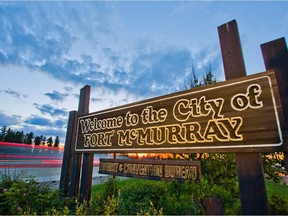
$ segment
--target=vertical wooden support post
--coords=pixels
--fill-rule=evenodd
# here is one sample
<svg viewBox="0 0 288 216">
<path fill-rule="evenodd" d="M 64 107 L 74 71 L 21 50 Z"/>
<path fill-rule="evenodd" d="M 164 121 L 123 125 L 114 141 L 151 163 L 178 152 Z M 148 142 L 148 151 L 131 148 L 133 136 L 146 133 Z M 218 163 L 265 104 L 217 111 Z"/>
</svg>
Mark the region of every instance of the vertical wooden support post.
<svg viewBox="0 0 288 216">
<path fill-rule="evenodd" d="M 64 197 L 68 195 L 69 185 L 71 178 L 72 161 L 75 150 L 76 133 L 77 127 L 77 121 L 78 115 L 77 111 L 70 111 L 69 114 L 67 129 L 65 144 L 65 148 L 64 150 L 62 166 L 61 173 L 59 188 L 59 190 L 63 193 Z"/>
<path fill-rule="evenodd" d="M 217 198 L 213 197 L 205 197 L 203 201 L 203 205 L 205 210 L 204 215 L 224 215 L 223 204 L 221 200 Z"/>
<path fill-rule="evenodd" d="M 78 198 L 79 190 L 80 174 L 81 170 L 82 154 L 83 153 L 79 153 L 75 152 L 73 156 L 72 170 L 71 177 L 69 192 L 69 196 L 74 196 L 72 197 Z M 91 88 L 90 86 L 86 85 L 80 90 L 80 94 L 78 110 L 78 115 L 80 116 L 89 113 L 90 90 Z"/>
<path fill-rule="evenodd" d="M 93 164 L 94 154 L 92 153 L 84 153 L 83 156 L 82 176 L 81 179 L 80 196 L 79 200 L 82 204 L 85 201 L 89 202 L 91 195 L 92 176 L 93 172 Z"/>
<path fill-rule="evenodd" d="M 80 195 L 79 200 L 82 204 L 85 200 L 89 202 L 91 194 L 92 177 L 93 171 L 93 162 L 94 154 L 92 153 L 84 153 L 83 156 L 82 174 L 81 176 Z M 79 107 L 79 116 L 81 110 L 81 115 L 88 114 L 89 112 L 89 108 L 90 94 L 91 88 L 90 86 L 86 86 L 82 89 L 81 90 L 81 94 L 84 94 L 83 101 L 80 100 Z"/>
<path fill-rule="evenodd" d="M 288 51 L 286 43 L 285 38 L 279 38 L 279 39 L 262 44 L 260 45 L 266 69 L 267 70 L 274 69 L 277 81 L 279 92 L 281 99 L 282 106 L 284 117 L 284 121 L 281 126 L 282 130 L 283 138 L 283 148 L 285 164 L 285 170 L 288 174 L 288 148 L 287 137 L 288 115 L 288 84 L 287 86 L 288 80 Z"/>
<path fill-rule="evenodd" d="M 260 153 L 236 153 L 236 164 L 238 176 L 238 180 L 240 189 L 240 194 L 242 210 L 242 214 L 249 215 L 261 214 L 264 215 L 269 214 L 266 190 L 262 162 Z M 220 41 L 222 56 L 224 67 L 226 80 L 239 77 L 246 76 L 246 72 L 244 60 L 241 45 L 240 38 L 238 30 L 238 26 L 236 20 L 233 20 L 229 22 L 218 27 L 218 32 Z"/>
</svg>

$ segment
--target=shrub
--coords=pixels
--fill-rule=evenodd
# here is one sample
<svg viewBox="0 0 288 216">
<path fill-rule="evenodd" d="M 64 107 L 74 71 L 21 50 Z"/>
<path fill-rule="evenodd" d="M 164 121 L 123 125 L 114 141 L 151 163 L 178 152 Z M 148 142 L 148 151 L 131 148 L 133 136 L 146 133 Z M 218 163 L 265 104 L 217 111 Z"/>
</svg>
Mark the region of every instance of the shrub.
<svg viewBox="0 0 288 216">
<path fill-rule="evenodd" d="M 0 183 L 0 215 L 17 215 L 21 214 L 29 215 L 33 214 L 44 215 L 58 214 L 65 215 L 69 214 L 68 208 L 66 207 L 71 201 L 71 199 L 65 199 L 61 197 L 59 191 L 50 189 L 48 186 L 42 185 L 38 183 L 32 178 L 26 181 L 15 178 L 15 179 L 10 176 L 2 176 L 2 180 Z"/>
<path fill-rule="evenodd" d="M 151 203 L 153 204 L 153 208 L 157 211 L 161 209 L 160 202 L 161 198 L 165 197 L 167 193 L 167 190 L 164 184 L 157 184 L 156 182 L 152 182 L 147 180 L 148 181 L 139 181 L 138 183 L 134 183 L 128 186 L 122 191 L 121 191 L 119 211 L 120 214 L 131 215 L 135 215 L 140 212 L 149 212 L 149 208 L 151 211 Z"/>
<path fill-rule="evenodd" d="M 270 214 L 273 215 L 288 215 L 288 203 L 287 199 L 286 199 L 281 196 L 277 195 L 273 195 L 268 199 L 270 210 Z"/>
</svg>

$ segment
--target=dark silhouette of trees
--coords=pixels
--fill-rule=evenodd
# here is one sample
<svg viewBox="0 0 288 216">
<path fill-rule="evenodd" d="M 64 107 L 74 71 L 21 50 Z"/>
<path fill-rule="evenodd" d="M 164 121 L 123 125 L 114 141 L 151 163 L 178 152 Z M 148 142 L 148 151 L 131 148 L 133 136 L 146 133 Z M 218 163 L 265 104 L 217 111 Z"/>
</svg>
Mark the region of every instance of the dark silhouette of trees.
<svg viewBox="0 0 288 216">
<path fill-rule="evenodd" d="M 53 138 L 51 137 L 50 136 L 47 140 L 47 144 L 49 147 L 53 146 Z"/>
<path fill-rule="evenodd" d="M 58 135 L 55 139 L 55 143 L 53 143 L 53 138 L 51 137 L 50 136 L 47 140 L 46 137 L 42 135 L 38 136 L 35 136 L 33 132 L 27 133 L 25 135 L 23 131 L 15 131 L 10 128 L 7 128 L 7 126 L 2 126 L 2 128 L 0 130 L 0 141 L 5 142 L 21 143 L 28 144 L 33 145 L 31 144 L 38 145 L 46 146 L 53 147 L 51 146 L 58 147 L 60 143 Z M 34 144 L 33 142 L 34 140 Z"/>
<path fill-rule="evenodd" d="M 59 147 L 60 141 L 59 136 L 56 136 L 55 141 L 54 147 Z"/>
</svg>

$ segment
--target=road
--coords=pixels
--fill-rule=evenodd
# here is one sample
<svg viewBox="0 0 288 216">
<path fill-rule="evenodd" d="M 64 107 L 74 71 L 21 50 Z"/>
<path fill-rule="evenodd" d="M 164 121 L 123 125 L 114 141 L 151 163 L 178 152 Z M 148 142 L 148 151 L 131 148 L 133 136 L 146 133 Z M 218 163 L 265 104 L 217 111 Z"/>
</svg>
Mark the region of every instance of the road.
<svg viewBox="0 0 288 216">
<path fill-rule="evenodd" d="M 60 180 L 61 169 L 63 156 L 63 149 L 55 148 L 51 147 L 33 146 L 25 144 L 9 143 L 4 142 L 0 142 L 0 179 L 4 175 L 8 175 L 12 177 L 18 177 L 22 179 L 28 179 L 34 177 L 36 181 L 41 182 L 56 182 Z M 108 158 L 111 156 L 102 154 L 101 155 L 94 154 L 94 160 L 93 177 L 106 176 L 104 175 L 98 174 L 98 170 L 99 160 L 100 157 Z"/>
</svg>

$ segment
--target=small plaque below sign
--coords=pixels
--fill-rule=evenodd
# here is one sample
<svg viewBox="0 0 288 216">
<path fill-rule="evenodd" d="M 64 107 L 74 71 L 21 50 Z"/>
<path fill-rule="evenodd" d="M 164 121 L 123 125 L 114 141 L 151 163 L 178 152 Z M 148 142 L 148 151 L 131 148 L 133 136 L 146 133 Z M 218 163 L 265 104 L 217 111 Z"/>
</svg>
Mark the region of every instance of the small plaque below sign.
<svg viewBox="0 0 288 216">
<path fill-rule="evenodd" d="M 157 180 L 178 180 L 182 181 L 186 180 L 195 181 L 199 181 L 201 171 L 200 166 L 200 162 L 196 161 L 170 160 L 151 160 L 146 159 L 142 160 L 128 159 L 100 159 L 99 172 L 101 174 L 106 174 L 118 176 L 122 176 L 129 177 L 150 179 Z"/>
</svg>

